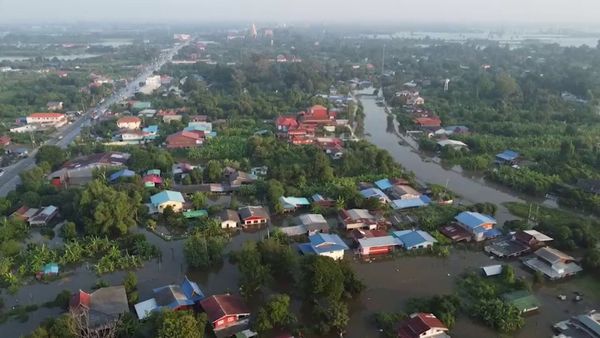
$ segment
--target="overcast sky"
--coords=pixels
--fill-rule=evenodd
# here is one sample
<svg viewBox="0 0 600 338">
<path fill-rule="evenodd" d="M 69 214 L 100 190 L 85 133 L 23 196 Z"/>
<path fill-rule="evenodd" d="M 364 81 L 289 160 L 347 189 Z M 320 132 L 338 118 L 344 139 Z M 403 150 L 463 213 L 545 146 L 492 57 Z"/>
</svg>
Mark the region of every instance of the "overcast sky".
<svg viewBox="0 0 600 338">
<path fill-rule="evenodd" d="M 419 22 L 470 23 L 474 22 L 505 23 L 591 23 L 598 22 L 600 15 L 600 0 L 164 0 L 163 0 L 0 0 L 0 23 L 6 22 L 91 21 L 107 20 L 112 21 L 152 21 L 180 23 L 185 22 L 228 21 L 257 22 L 272 21 L 280 23 L 305 21 L 323 23 L 355 22 L 368 23 L 412 23 Z"/>
</svg>

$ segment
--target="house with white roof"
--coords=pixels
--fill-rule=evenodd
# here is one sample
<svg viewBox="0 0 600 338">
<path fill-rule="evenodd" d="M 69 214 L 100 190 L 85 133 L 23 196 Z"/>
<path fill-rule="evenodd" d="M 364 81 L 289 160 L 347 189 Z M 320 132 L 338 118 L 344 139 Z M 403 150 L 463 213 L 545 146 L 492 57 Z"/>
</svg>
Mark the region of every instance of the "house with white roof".
<svg viewBox="0 0 600 338">
<path fill-rule="evenodd" d="M 317 234 L 309 236 L 309 242 L 300 244 L 298 247 L 301 253 L 307 255 L 315 254 L 329 257 L 335 260 L 340 260 L 343 258 L 345 250 L 349 249 L 346 243 L 337 235 L 321 233 L 317 233 Z"/>
<path fill-rule="evenodd" d="M 548 247 L 543 247 L 534 252 L 534 257 L 523 261 L 524 264 L 530 268 L 543 274 L 548 278 L 552 280 L 561 279 L 575 274 L 583 270 L 578 264 L 576 264 L 574 258 L 556 249 Z"/>
</svg>

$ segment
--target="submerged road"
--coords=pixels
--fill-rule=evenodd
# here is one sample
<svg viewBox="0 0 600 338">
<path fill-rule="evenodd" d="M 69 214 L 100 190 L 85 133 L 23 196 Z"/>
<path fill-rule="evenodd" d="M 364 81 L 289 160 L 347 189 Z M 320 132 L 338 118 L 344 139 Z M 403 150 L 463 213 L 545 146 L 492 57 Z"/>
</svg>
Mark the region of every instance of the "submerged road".
<svg viewBox="0 0 600 338">
<path fill-rule="evenodd" d="M 178 44 L 171 48 L 162 52 L 156 61 L 145 67 L 141 73 L 125 87 L 116 92 L 96 106 L 89 109 L 79 118 L 68 125 L 60 128 L 52 137 L 43 144 L 48 145 L 56 145 L 62 148 L 66 148 L 80 133 L 83 126 L 89 124 L 93 112 L 102 112 L 118 101 L 133 96 L 138 88 L 138 84 L 158 70 L 165 64 L 171 61 L 181 48 L 190 43 L 188 42 L 182 44 Z M 5 196 L 11 191 L 13 191 L 20 182 L 19 174 L 24 171 L 32 168 L 35 164 L 35 156 L 37 152 L 37 148 L 30 153 L 28 157 L 21 160 L 8 167 L 4 168 L 4 173 L 0 178 L 0 196 Z"/>
</svg>

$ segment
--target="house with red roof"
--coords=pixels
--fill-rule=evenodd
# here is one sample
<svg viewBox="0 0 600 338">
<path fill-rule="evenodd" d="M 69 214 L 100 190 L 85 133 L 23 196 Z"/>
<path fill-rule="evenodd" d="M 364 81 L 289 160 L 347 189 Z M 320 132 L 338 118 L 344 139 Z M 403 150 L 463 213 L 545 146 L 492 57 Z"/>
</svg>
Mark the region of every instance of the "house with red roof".
<svg viewBox="0 0 600 338">
<path fill-rule="evenodd" d="M 132 116 L 126 116 L 119 118 L 117 121 L 117 127 L 121 129 L 123 129 L 132 130 L 139 129 L 141 125 L 142 120 L 138 117 Z"/>
<path fill-rule="evenodd" d="M 431 116 L 433 117 L 419 117 L 414 119 L 415 124 L 422 128 L 434 128 L 439 129 L 442 123 L 439 117 L 435 116 Z"/>
<path fill-rule="evenodd" d="M 200 303 L 201 308 L 205 311 L 213 329 L 217 335 L 219 331 L 233 327 L 240 327 L 240 331 L 244 329 L 249 324 L 250 311 L 248 307 L 240 297 L 228 294 L 224 294 L 222 295 L 215 295 L 207 297 L 201 300 Z M 236 332 L 231 333 L 235 334 Z"/>
<path fill-rule="evenodd" d="M 199 146 L 203 144 L 205 137 L 205 133 L 202 131 L 193 130 L 195 131 L 181 131 L 174 134 L 168 136 L 166 140 L 167 148 L 171 149 L 190 148 Z"/>
<path fill-rule="evenodd" d="M 410 318 L 402 323 L 398 331 L 398 338 L 451 338 L 447 333 L 448 329 L 436 316 L 430 313 L 415 313 L 410 315 Z"/>
<path fill-rule="evenodd" d="M 305 123 L 326 124 L 335 123 L 336 113 L 321 105 L 315 105 L 309 108 L 307 112 L 302 112 L 298 114 L 302 122 Z"/>
<path fill-rule="evenodd" d="M 69 307 L 71 312 L 78 313 L 87 313 L 87 323 L 90 331 L 98 333 L 113 325 L 123 314 L 129 312 L 129 307 L 126 292 L 124 286 L 115 286 L 100 288 L 91 293 L 86 292 L 81 290 L 73 295 L 70 300 Z"/>
<path fill-rule="evenodd" d="M 52 112 L 47 112 L 43 113 L 33 113 L 26 117 L 27 124 L 35 124 L 48 125 L 58 127 L 65 125 L 67 123 L 67 119 L 65 114 Z"/>
<path fill-rule="evenodd" d="M 278 132 L 286 133 L 291 130 L 298 128 L 299 124 L 295 116 L 281 116 L 276 119 L 276 127 Z"/>
</svg>

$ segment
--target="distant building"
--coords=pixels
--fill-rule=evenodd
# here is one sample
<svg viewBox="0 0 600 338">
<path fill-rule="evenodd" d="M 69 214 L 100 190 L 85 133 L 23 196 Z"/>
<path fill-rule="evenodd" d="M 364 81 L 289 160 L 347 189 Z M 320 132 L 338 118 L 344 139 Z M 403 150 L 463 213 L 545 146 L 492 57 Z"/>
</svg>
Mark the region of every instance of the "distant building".
<svg viewBox="0 0 600 338">
<path fill-rule="evenodd" d="M 185 276 L 183 282 L 179 285 L 167 285 L 153 290 L 154 297 L 134 305 L 139 320 L 141 320 L 150 316 L 152 312 L 167 310 L 172 311 L 189 310 L 193 310 L 195 305 L 199 303 L 205 297 L 198 285 L 194 282 L 189 280 L 187 276 Z"/>
<path fill-rule="evenodd" d="M 505 302 L 514 306 L 523 314 L 538 310 L 540 305 L 538 300 L 529 291 L 523 290 L 515 291 L 503 294 L 501 297 Z"/>
<path fill-rule="evenodd" d="M 520 155 L 519 153 L 511 150 L 506 150 L 501 153 L 497 154 L 495 157 L 495 161 L 497 164 L 510 165 L 515 165 L 517 160 L 519 159 Z"/>
<path fill-rule="evenodd" d="M 486 239 L 495 238 L 501 234 L 499 230 L 495 229 L 496 221 L 493 217 L 475 212 L 465 211 L 456 216 L 455 219 L 461 227 L 462 227 L 472 235 L 472 239 L 476 241 L 481 241 Z"/>
<path fill-rule="evenodd" d="M 361 228 L 366 228 L 373 229 L 377 227 L 377 218 L 373 215 L 366 209 L 349 209 L 347 210 L 342 210 L 340 214 L 343 223 L 346 230 L 356 229 Z"/>
<path fill-rule="evenodd" d="M 429 248 L 433 246 L 437 241 L 437 240 L 428 233 L 424 231 L 418 230 L 403 230 L 401 231 L 394 231 L 393 234 L 394 237 L 398 238 L 402 246 L 407 250 L 420 249 Z"/>
<path fill-rule="evenodd" d="M 234 210 L 223 210 L 219 215 L 218 217 L 220 221 L 221 225 L 221 228 L 237 228 L 240 223 L 240 218 L 238 212 Z"/>
<path fill-rule="evenodd" d="M 141 120 L 139 117 L 131 116 L 124 116 L 126 117 L 119 118 L 117 121 L 117 127 L 121 129 L 128 129 L 130 130 L 139 129 L 141 125 Z"/>
<path fill-rule="evenodd" d="M 107 152 L 105 153 L 98 153 L 76 158 L 65 163 L 62 168 L 48 175 L 48 177 L 54 186 L 61 187 L 64 185 L 79 185 L 86 184 L 93 179 L 94 172 L 99 169 L 119 168 L 124 167 L 127 161 L 130 157 L 130 154 L 117 152 Z"/>
<path fill-rule="evenodd" d="M 564 337 L 571 338 L 569 337 L 578 338 L 600 338 L 600 312 L 593 310 L 584 314 L 574 316 L 568 320 L 557 323 L 552 326 L 554 330 L 560 333 L 556 338 L 560 338 Z"/>
<path fill-rule="evenodd" d="M 48 113 L 33 113 L 26 117 L 27 124 L 34 124 L 39 125 L 59 127 L 65 125 L 67 122 L 66 114 L 50 112 Z"/>
<path fill-rule="evenodd" d="M 53 111 L 62 110 L 63 108 L 63 102 L 61 101 L 50 101 L 47 103 L 47 107 L 48 111 Z"/>
<path fill-rule="evenodd" d="M 167 148 L 172 149 L 190 148 L 197 147 L 203 144 L 205 137 L 204 132 L 200 131 L 181 131 L 174 134 L 168 136 L 166 140 Z"/>
</svg>

